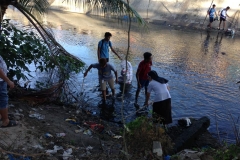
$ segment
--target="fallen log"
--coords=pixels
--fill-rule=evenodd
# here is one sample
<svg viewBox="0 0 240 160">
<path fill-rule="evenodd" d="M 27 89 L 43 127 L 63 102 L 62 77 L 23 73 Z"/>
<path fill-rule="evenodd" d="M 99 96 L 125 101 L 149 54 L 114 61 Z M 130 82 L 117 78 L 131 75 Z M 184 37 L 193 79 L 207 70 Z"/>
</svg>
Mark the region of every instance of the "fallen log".
<svg viewBox="0 0 240 160">
<path fill-rule="evenodd" d="M 182 150 L 187 148 L 189 146 L 193 144 L 194 144 L 194 140 L 204 132 L 205 132 L 210 125 L 210 119 L 207 117 L 203 117 L 196 121 L 181 134 L 174 140 L 174 152 L 176 153 Z"/>
</svg>

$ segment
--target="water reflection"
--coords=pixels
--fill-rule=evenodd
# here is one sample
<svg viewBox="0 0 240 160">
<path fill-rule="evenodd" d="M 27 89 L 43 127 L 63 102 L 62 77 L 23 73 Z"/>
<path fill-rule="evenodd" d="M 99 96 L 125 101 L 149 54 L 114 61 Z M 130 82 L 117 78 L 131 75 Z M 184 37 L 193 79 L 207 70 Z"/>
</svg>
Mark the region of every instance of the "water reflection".
<svg viewBox="0 0 240 160">
<path fill-rule="evenodd" d="M 207 35 L 205 40 L 204 41 L 203 45 L 204 49 L 204 53 L 207 54 L 208 52 L 209 47 L 210 35 L 210 31 L 207 31 Z"/>
<path fill-rule="evenodd" d="M 222 39 L 224 34 L 225 34 L 221 33 L 219 31 L 216 38 L 215 45 L 214 46 L 215 51 L 217 54 L 219 54 L 221 48 Z M 219 38 L 219 37 L 221 37 Z M 220 36 L 219 36 L 220 35 Z"/>
<path fill-rule="evenodd" d="M 114 116 L 115 106 L 115 99 L 107 99 L 106 103 L 104 102 L 103 104 L 103 101 L 100 101 L 98 104 L 99 109 L 100 107 L 100 113 L 99 115 L 102 119 L 107 120 L 114 120 L 115 114 Z"/>
</svg>

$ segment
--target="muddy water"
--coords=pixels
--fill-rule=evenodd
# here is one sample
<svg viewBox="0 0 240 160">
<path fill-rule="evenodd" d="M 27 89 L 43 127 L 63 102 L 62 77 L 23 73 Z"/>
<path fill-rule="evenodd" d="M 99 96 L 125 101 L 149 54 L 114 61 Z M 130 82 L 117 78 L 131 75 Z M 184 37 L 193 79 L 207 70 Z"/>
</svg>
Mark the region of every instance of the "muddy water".
<svg viewBox="0 0 240 160">
<path fill-rule="evenodd" d="M 238 119 L 240 102 L 239 97 L 240 95 L 239 86 L 235 83 L 240 80 L 240 68 L 239 59 L 240 49 L 239 45 L 240 41 L 239 36 L 231 37 L 226 37 L 223 33 L 215 31 L 202 31 L 186 30 L 169 26 L 157 26 L 149 25 L 148 30 L 142 30 L 134 28 L 131 35 L 131 47 L 129 61 L 132 62 L 134 75 L 136 72 L 137 66 L 142 59 L 142 54 L 147 51 L 153 53 L 153 69 L 157 71 L 159 75 L 169 80 L 169 84 L 171 88 L 172 104 L 172 113 L 175 124 L 178 118 L 188 117 L 199 118 L 203 116 L 208 116 L 211 120 L 210 132 L 217 135 L 217 129 L 222 139 L 230 141 L 234 140 L 232 125 L 233 123 L 231 115 L 236 123 Z M 45 23 L 52 26 L 56 39 L 64 46 L 66 50 L 82 59 L 88 65 L 97 62 L 97 42 L 102 39 L 105 32 L 108 31 L 114 35 L 111 39 L 116 51 L 123 57 L 126 52 L 127 46 L 127 42 L 126 23 L 120 24 L 112 20 L 104 20 L 94 17 L 88 17 L 80 14 L 72 13 L 63 13 L 52 11 L 45 20 Z M 110 110 L 106 111 L 102 110 L 97 107 L 101 100 L 100 93 L 97 86 L 98 82 L 97 71 L 93 69 L 84 80 L 83 88 L 85 99 L 88 103 L 87 108 L 100 116 L 106 117 L 109 113 L 113 112 L 110 117 L 110 120 L 117 122 L 121 120 L 121 107 L 122 103 L 120 98 L 121 92 L 118 85 L 116 85 L 117 91 L 117 97 L 114 103 L 115 105 L 114 111 Z M 133 104 L 136 88 L 136 80 L 134 76 L 132 86 L 125 95 L 124 108 L 123 112 L 125 116 L 131 114 L 136 110 Z M 120 61 L 111 52 L 110 61 L 120 72 Z M 81 86 L 83 81 L 83 76 L 81 72 L 77 77 L 75 81 Z M 144 104 L 144 95 L 142 91 L 139 98 L 139 105 Z M 128 117 L 127 121 L 134 119 L 136 115 Z M 19 17 L 8 14 L 14 19 Z M 108 103 L 113 103 L 110 98 Z"/>
</svg>

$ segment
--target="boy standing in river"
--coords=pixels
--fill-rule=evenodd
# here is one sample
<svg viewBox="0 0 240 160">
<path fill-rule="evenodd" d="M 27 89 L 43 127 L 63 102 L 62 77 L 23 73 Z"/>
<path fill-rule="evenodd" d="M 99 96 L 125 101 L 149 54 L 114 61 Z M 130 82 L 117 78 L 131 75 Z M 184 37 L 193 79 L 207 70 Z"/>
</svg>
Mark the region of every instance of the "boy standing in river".
<svg viewBox="0 0 240 160">
<path fill-rule="evenodd" d="M 118 80 L 117 72 L 111 64 L 107 63 L 107 60 L 103 58 L 102 57 L 99 61 L 99 63 L 91 64 L 84 74 L 84 77 L 86 77 L 89 70 L 90 72 L 91 68 L 95 68 L 98 69 L 98 73 L 99 79 L 100 87 L 102 91 L 103 98 L 103 102 L 106 102 L 106 84 L 107 82 L 112 91 L 112 95 L 114 98 L 115 94 L 114 83 L 113 74 L 112 76 L 111 71 L 113 71 L 115 75 L 116 81 L 117 84 Z"/>
<path fill-rule="evenodd" d="M 144 60 L 142 60 L 139 64 L 136 74 L 136 77 L 138 86 L 135 97 L 135 103 L 136 105 L 138 100 L 139 94 L 140 92 L 143 87 L 145 88 L 145 101 L 144 106 L 146 103 L 147 87 L 149 83 L 148 79 L 148 75 L 146 74 L 151 71 L 152 61 L 152 54 L 148 52 L 146 52 L 142 55 L 144 56 Z"/>
<path fill-rule="evenodd" d="M 110 46 L 111 51 L 116 54 L 119 59 L 121 59 L 121 58 L 116 52 L 113 48 L 110 39 L 112 35 L 110 32 L 106 32 L 104 38 L 105 39 L 101 39 L 103 40 L 99 41 L 98 45 L 98 49 L 97 53 L 98 57 L 98 60 L 100 60 L 100 58 L 104 58 L 108 61 L 106 62 L 109 62 L 109 48 Z"/>
</svg>

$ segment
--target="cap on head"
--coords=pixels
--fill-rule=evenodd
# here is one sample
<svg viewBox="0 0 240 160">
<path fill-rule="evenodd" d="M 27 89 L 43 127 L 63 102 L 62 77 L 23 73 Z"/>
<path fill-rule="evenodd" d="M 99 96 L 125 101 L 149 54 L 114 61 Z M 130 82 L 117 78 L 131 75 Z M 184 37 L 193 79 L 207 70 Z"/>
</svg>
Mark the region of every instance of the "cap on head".
<svg viewBox="0 0 240 160">
<path fill-rule="evenodd" d="M 109 32 L 106 32 L 105 35 L 105 39 L 107 37 L 111 37 L 113 35 Z"/>
<path fill-rule="evenodd" d="M 228 5 L 226 9 L 230 9 L 230 7 Z"/>
<path fill-rule="evenodd" d="M 151 59 L 149 58 L 153 55 L 149 52 L 146 52 L 142 55 L 144 56 L 144 60 L 146 60 Z"/>
</svg>

